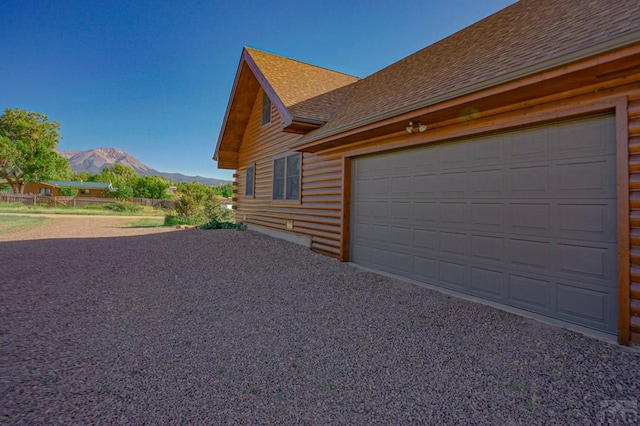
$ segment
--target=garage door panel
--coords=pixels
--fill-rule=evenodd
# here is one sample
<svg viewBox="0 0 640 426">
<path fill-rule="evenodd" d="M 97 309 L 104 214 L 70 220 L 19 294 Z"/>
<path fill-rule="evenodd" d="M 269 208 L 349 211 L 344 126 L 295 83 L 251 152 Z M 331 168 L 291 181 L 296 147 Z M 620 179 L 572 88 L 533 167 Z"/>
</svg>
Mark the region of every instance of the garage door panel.
<svg viewBox="0 0 640 426">
<path fill-rule="evenodd" d="M 439 224 L 444 227 L 452 227 L 457 229 L 466 227 L 467 219 L 467 204 L 455 201 L 455 202 L 442 201 L 440 204 L 440 219 Z"/>
<path fill-rule="evenodd" d="M 406 271 L 410 271 L 412 268 L 412 255 L 405 252 L 400 252 L 392 251 L 390 257 L 390 261 L 389 265 L 393 270 L 397 272 Z"/>
<path fill-rule="evenodd" d="M 365 264 L 371 264 L 371 248 L 368 244 L 364 243 L 365 244 L 354 244 L 352 248 L 351 259 L 354 263 Z"/>
<path fill-rule="evenodd" d="M 413 203 L 413 217 L 417 225 L 434 225 L 438 223 L 440 218 L 439 211 L 440 211 L 439 206 L 437 202 L 421 202 L 417 201 Z"/>
<path fill-rule="evenodd" d="M 552 245 L 548 241 L 542 240 L 520 239 L 512 238 L 507 241 L 508 263 L 513 265 L 544 270 L 550 269 L 550 265 Z"/>
<path fill-rule="evenodd" d="M 408 193 L 412 191 L 413 181 L 413 176 L 398 176 L 392 178 L 392 196 L 399 194 L 404 194 Z"/>
<path fill-rule="evenodd" d="M 378 267 L 384 270 L 388 270 L 389 262 L 389 254 L 388 250 L 373 246 L 371 249 L 371 261 L 373 266 Z"/>
<path fill-rule="evenodd" d="M 447 284 L 456 288 L 468 287 L 467 270 L 466 264 L 444 260 L 440 260 L 439 265 L 440 273 L 439 280 L 446 285 Z"/>
<path fill-rule="evenodd" d="M 476 293 L 480 293 L 489 298 L 498 300 L 504 298 L 505 293 L 504 284 L 505 274 L 503 271 L 477 267 L 471 267 L 471 283 L 470 288 Z"/>
<path fill-rule="evenodd" d="M 507 287 L 508 297 L 512 305 L 537 312 L 547 314 L 551 312 L 550 302 L 551 286 L 550 280 L 543 277 L 537 277 L 515 274 L 510 274 L 507 278 Z"/>
<path fill-rule="evenodd" d="M 499 135 L 481 140 L 471 146 L 471 159 L 472 163 L 477 165 L 485 163 L 494 164 L 500 164 L 507 160 L 504 147 L 503 137 Z"/>
<path fill-rule="evenodd" d="M 509 186 L 508 193 L 508 197 L 525 198 L 531 197 L 542 198 L 550 198 L 550 165 L 536 165 L 526 166 L 522 166 L 509 168 L 509 178 L 507 182 Z"/>
<path fill-rule="evenodd" d="M 442 147 L 439 151 L 440 169 L 445 170 L 457 167 L 463 166 L 469 163 L 469 147 L 467 143 L 455 142 Z"/>
<path fill-rule="evenodd" d="M 394 226 L 391 230 L 391 241 L 394 245 L 398 245 L 410 247 L 412 239 L 413 233 L 412 228 L 407 228 Z"/>
<path fill-rule="evenodd" d="M 434 196 L 440 191 L 440 185 L 439 176 L 430 172 L 429 174 L 421 174 L 414 176 L 412 190 L 411 192 L 425 196 L 429 195 Z"/>
<path fill-rule="evenodd" d="M 467 178 L 467 172 L 448 172 L 440 174 L 440 180 L 439 184 L 440 192 L 440 196 L 444 198 L 464 198 L 468 187 Z"/>
<path fill-rule="evenodd" d="M 503 229 L 505 225 L 504 212 L 504 207 L 503 203 L 493 202 L 482 202 L 472 201 L 469 206 L 471 213 L 470 219 L 471 221 L 471 225 L 476 229 L 486 229 L 492 231 Z"/>
<path fill-rule="evenodd" d="M 556 223 L 557 227 L 556 236 L 586 240 L 593 240 L 615 242 L 617 233 L 616 222 L 616 218 L 611 216 L 615 210 L 615 200 L 606 200 L 603 202 L 591 202 L 588 200 L 577 200 L 576 202 L 568 203 L 559 203 L 555 210 L 557 219 Z"/>
<path fill-rule="evenodd" d="M 559 243 L 556 251 L 557 271 L 574 275 L 600 279 L 606 284 L 610 278 L 614 278 L 615 271 L 609 266 L 615 259 L 612 252 L 612 247 L 602 246 L 594 246 L 571 244 L 563 244 Z"/>
<path fill-rule="evenodd" d="M 505 242 L 504 238 L 496 236 L 480 235 L 471 235 L 471 257 L 487 261 L 501 262 L 505 262 Z"/>
<path fill-rule="evenodd" d="M 549 156 L 549 141 L 547 135 L 548 130 L 544 128 L 538 128 L 521 131 L 517 133 L 510 134 L 506 143 L 509 148 L 510 155 L 509 160 L 513 163 L 547 160 Z"/>
<path fill-rule="evenodd" d="M 611 154 L 615 154 L 615 122 L 612 118 L 604 120 L 596 120 L 580 121 L 569 123 L 559 127 L 553 127 L 549 129 L 549 138 L 550 144 L 553 149 L 554 158 L 572 158 L 584 156 L 595 156 Z"/>
<path fill-rule="evenodd" d="M 488 299 L 613 333 L 616 328 L 617 244 L 615 120 L 608 115 L 447 144 L 432 144 L 398 153 L 357 158 L 353 162 L 351 257 L 354 262 Z"/>
<path fill-rule="evenodd" d="M 504 184 L 507 180 L 503 169 L 481 169 L 479 170 L 472 170 L 470 173 L 471 191 L 470 196 L 474 198 L 502 198 L 504 195 Z"/>
<path fill-rule="evenodd" d="M 370 217 L 374 220 L 377 219 L 385 219 L 385 220 L 389 218 L 390 210 L 390 203 L 387 201 L 373 201 L 369 202 L 367 207 L 369 210 Z"/>
<path fill-rule="evenodd" d="M 506 232 L 515 233 L 523 235 L 547 235 L 551 229 L 551 207 L 549 202 L 523 202 L 515 201 L 507 205 L 508 220 Z"/>
<path fill-rule="evenodd" d="M 410 220 L 412 217 L 412 204 L 409 202 L 393 202 L 391 205 L 391 213 L 392 217 L 395 221 L 400 220 Z"/>
<path fill-rule="evenodd" d="M 358 179 L 354 181 L 354 189 L 358 194 L 365 195 L 369 195 L 373 192 L 372 191 L 371 179 Z M 360 170 L 362 169 L 361 167 Z"/>
<path fill-rule="evenodd" d="M 615 176 L 616 165 L 615 156 L 611 156 L 601 159 L 586 159 L 580 162 L 560 162 L 556 164 L 558 177 L 557 182 L 557 194 L 562 197 L 587 197 L 591 198 L 596 197 L 606 197 L 615 192 L 616 185 Z"/>
<path fill-rule="evenodd" d="M 604 292 L 591 289 L 581 284 L 572 285 L 571 283 L 559 283 L 556 290 L 557 310 L 558 314 L 566 317 L 570 317 L 580 322 L 586 322 L 601 325 L 606 324 L 609 317 L 609 294 Z"/>
<path fill-rule="evenodd" d="M 436 258 L 427 256 L 413 255 L 413 274 L 417 279 L 421 279 L 430 283 L 436 283 L 438 279 L 439 273 L 439 262 Z"/>
<path fill-rule="evenodd" d="M 469 245 L 469 238 L 465 233 L 447 232 L 442 231 L 439 235 L 440 239 L 440 251 L 444 253 L 463 256 L 466 256 L 467 252 L 467 248 Z"/>
<path fill-rule="evenodd" d="M 439 246 L 438 243 L 439 240 L 438 235 L 438 231 L 434 230 L 420 229 L 415 229 L 413 235 L 413 247 L 417 249 L 424 249 L 433 251 L 437 250 Z"/>
</svg>

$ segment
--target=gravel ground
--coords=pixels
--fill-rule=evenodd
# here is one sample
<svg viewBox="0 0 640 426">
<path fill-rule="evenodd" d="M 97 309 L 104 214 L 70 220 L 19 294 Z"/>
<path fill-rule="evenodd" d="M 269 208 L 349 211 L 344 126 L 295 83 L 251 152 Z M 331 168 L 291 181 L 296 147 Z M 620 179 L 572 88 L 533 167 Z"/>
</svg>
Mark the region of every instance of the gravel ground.
<svg viewBox="0 0 640 426">
<path fill-rule="evenodd" d="M 121 228 L 122 218 L 59 218 L 52 224 L 0 236 L 0 257 L 3 267 L 0 284 L 0 423 L 9 424 L 580 424 L 620 424 L 636 422 L 640 389 L 640 353 L 495 309 L 448 296 L 343 264 L 293 244 L 252 232 Z"/>
</svg>

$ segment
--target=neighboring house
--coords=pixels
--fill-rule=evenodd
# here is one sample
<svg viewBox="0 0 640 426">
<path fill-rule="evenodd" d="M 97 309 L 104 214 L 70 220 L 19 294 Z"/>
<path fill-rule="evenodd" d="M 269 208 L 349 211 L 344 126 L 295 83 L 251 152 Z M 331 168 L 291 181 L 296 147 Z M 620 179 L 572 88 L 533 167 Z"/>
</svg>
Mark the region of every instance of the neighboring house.
<svg viewBox="0 0 640 426">
<path fill-rule="evenodd" d="M 640 343 L 640 53 L 640 5 L 637 0 L 563 1 L 523 0 L 364 79 L 360 79 L 249 48 L 243 50 L 214 157 L 221 169 L 235 169 L 235 217 L 249 226 L 309 245 L 312 249 L 351 262 L 617 336 L 619 343 Z"/>
<path fill-rule="evenodd" d="M 63 196 L 60 192 L 60 188 L 74 188 L 78 190 L 77 197 L 96 198 L 111 198 L 115 197 L 115 193 L 114 189 L 110 183 L 100 182 L 82 182 L 60 181 L 46 181 L 48 182 L 28 183 L 25 185 L 24 194 L 34 194 L 50 196 Z"/>
</svg>

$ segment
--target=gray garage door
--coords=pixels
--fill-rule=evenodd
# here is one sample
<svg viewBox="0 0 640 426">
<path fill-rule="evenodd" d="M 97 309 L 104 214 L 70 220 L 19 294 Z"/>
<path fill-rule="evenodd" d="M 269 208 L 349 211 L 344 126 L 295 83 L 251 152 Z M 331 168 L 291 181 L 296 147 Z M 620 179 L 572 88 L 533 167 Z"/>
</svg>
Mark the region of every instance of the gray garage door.
<svg viewBox="0 0 640 426">
<path fill-rule="evenodd" d="M 613 116 L 600 116 L 491 136 L 434 145 L 403 151 L 357 158 L 353 163 L 351 260 L 356 263 L 589 327 L 613 333 L 616 328 L 616 298 L 617 275 L 616 242 L 615 121 Z"/>
</svg>

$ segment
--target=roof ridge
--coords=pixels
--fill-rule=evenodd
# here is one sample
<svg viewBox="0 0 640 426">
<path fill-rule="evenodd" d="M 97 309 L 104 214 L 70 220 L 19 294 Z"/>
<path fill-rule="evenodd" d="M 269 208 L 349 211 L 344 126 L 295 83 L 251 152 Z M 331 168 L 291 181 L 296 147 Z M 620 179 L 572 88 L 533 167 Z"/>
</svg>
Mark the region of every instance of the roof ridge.
<svg viewBox="0 0 640 426">
<path fill-rule="evenodd" d="M 247 46 L 244 46 L 244 49 L 250 52 L 253 51 L 287 60 L 301 64 L 309 66 L 345 76 L 354 78 L 358 80 L 362 80 L 363 78 L 354 75 L 339 71 L 331 69 L 330 68 L 313 64 L 293 58 L 273 53 L 264 50 L 251 47 Z"/>
</svg>

